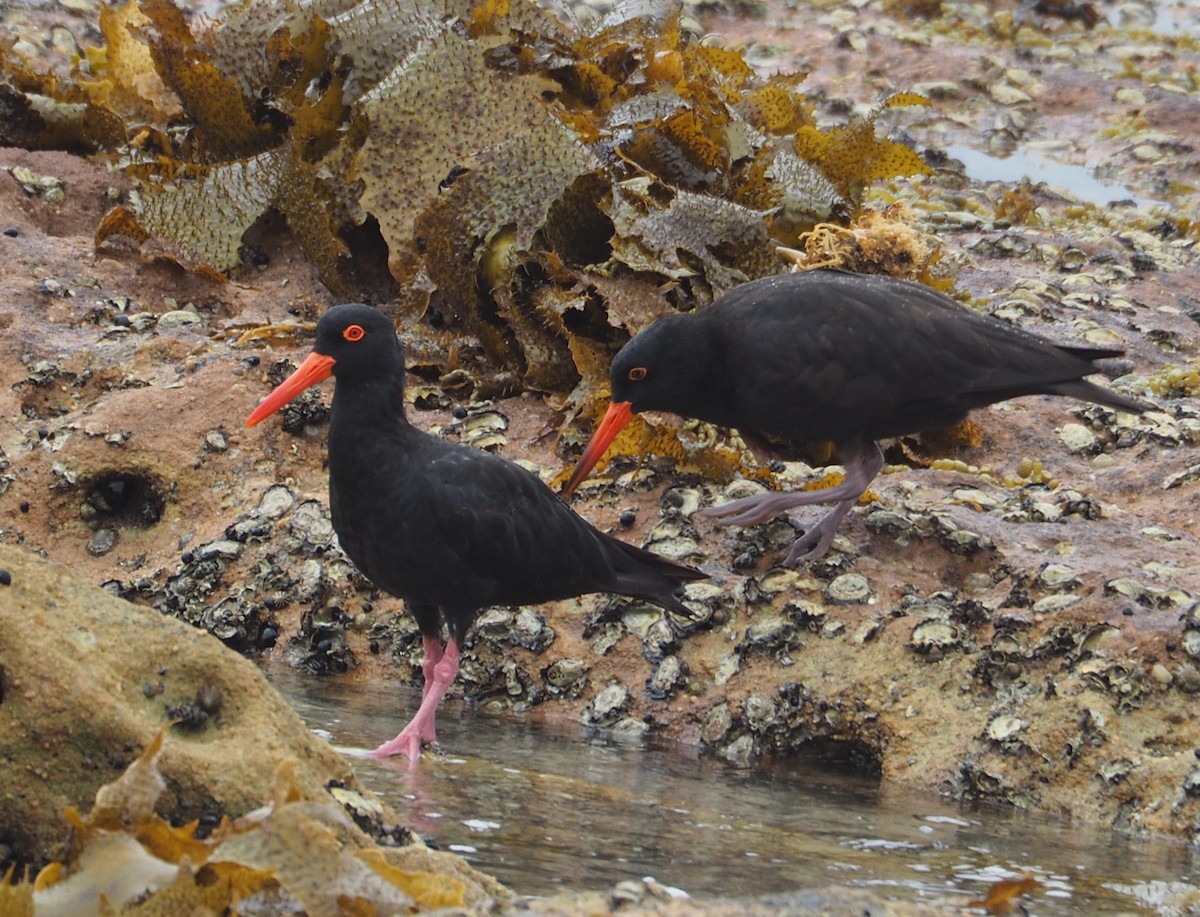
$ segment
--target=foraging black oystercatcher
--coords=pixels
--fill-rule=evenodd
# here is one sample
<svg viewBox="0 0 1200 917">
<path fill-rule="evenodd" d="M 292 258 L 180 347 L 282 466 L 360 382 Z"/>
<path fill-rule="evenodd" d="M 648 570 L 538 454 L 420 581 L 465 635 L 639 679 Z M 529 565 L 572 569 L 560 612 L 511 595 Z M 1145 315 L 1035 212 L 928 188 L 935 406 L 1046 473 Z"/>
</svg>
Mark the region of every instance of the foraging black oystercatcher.
<svg viewBox="0 0 1200 917">
<path fill-rule="evenodd" d="M 660 410 L 795 442 L 831 441 L 838 445 L 846 476 L 836 488 L 749 497 L 700 511 L 724 524 L 751 525 L 798 506 L 835 502 L 834 508 L 795 542 L 784 563 L 790 566 L 825 553 L 841 521 L 884 465 L 877 440 L 955 425 L 974 408 L 1032 393 L 1064 395 L 1139 414 L 1152 406 L 1082 380 L 1097 370 L 1094 360 L 1121 355 L 1119 350 L 1059 345 L 964 307 L 926 286 L 889 277 L 818 270 L 767 277 L 738 286 L 698 312 L 666 316 L 634 337 L 616 354 L 611 369 L 611 404 L 563 491 L 569 496 L 636 411 Z"/>
<path fill-rule="evenodd" d="M 595 530 L 529 471 L 491 454 L 440 440 L 409 425 L 404 412 L 404 354 L 391 321 L 370 306 L 351 304 L 329 308 L 318 322 L 313 353 L 249 415 L 245 424 L 254 426 L 310 386 L 333 375 L 336 379 L 329 433 L 329 485 L 332 522 L 344 552 L 376 586 L 403 599 L 423 635 L 425 684 L 420 707 L 410 723 L 395 738 L 371 752 L 375 757 L 403 753 L 416 760 L 422 740 L 436 741 L 434 712 L 457 673 L 462 641 L 480 611 L 488 606 L 534 604 L 596 592 L 610 592 L 636 597 L 691 617 L 691 612 L 672 594 L 681 584 L 706 576 Z M 450 633 L 444 649 L 440 639 L 443 622 Z"/>
</svg>

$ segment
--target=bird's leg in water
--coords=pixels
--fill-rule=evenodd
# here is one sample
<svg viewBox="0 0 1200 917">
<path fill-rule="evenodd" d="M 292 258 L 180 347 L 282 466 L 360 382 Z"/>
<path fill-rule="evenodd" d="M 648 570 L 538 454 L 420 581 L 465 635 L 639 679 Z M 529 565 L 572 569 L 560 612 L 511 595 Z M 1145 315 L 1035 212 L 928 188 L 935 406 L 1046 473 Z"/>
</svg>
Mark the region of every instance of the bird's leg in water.
<svg viewBox="0 0 1200 917">
<path fill-rule="evenodd" d="M 370 753 L 370 757 L 385 757 L 402 753 L 414 762 L 419 758 L 422 738 L 432 743 L 436 741 L 435 716 L 437 707 L 458 673 L 460 653 L 457 641 L 450 639 L 446 645 L 444 652 L 432 668 L 432 677 L 427 676 L 426 684 L 422 700 L 417 712 L 407 726 L 393 739 L 384 743 Z"/>
<path fill-rule="evenodd" d="M 767 493 L 700 510 L 696 515 L 717 519 L 720 525 L 754 525 L 768 520 L 790 509 L 803 506 L 835 502 L 835 507 L 795 542 L 784 564 L 792 567 L 805 557 L 819 557 L 826 552 L 841 521 L 883 467 L 883 453 L 874 441 L 855 449 L 846 448 L 844 458 L 845 478 L 840 484 L 832 488 L 784 493 Z"/>
<path fill-rule="evenodd" d="M 433 636 L 423 636 L 423 657 L 422 667 L 424 679 L 424 685 L 422 695 L 422 700 L 429 692 L 434 680 L 436 667 L 443 655 L 443 646 L 439 637 Z"/>
</svg>

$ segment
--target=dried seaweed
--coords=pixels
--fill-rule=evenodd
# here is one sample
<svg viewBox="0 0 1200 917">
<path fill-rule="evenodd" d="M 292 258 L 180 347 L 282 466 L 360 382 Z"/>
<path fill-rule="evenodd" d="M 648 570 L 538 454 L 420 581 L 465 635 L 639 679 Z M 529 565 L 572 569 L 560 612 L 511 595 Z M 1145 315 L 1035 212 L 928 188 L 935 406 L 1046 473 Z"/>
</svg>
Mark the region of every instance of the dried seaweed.
<svg viewBox="0 0 1200 917">
<path fill-rule="evenodd" d="M 157 766 L 165 736 L 161 732 L 120 778 L 101 788 L 86 819 L 72 808 L 65 815 L 71 830 L 70 850 L 65 862 L 49 864 L 33 881 L 15 881 L 11 870 L 0 882 L 0 912 L 55 915 L 95 912 L 126 914 L 309 913 L 410 913 L 463 906 L 465 887 L 453 876 L 403 870 L 389 862 L 379 848 L 368 846 L 345 813 L 331 802 L 302 801 L 293 781 L 294 760 L 279 767 L 270 805 L 232 821 L 225 819 L 207 840 L 195 837 L 199 822 L 176 827 L 155 815 L 155 804 L 167 785 Z"/>
<path fill-rule="evenodd" d="M 740 282 L 787 268 L 777 248 L 840 238 L 839 262 L 891 270 L 914 251 L 901 244 L 890 266 L 884 249 L 900 235 L 865 230 L 859 210 L 864 188 L 874 181 L 929 171 L 913 150 L 875 135 L 875 119 L 885 108 L 927 103 L 915 94 L 895 94 L 869 114 L 830 130 L 817 126 L 799 74 L 757 75 L 738 50 L 698 40 L 683 28 L 677 0 L 627 0 L 589 23 L 536 0 L 266 0 L 239 6 L 220 24 L 190 26 L 176 0 L 131 0 L 101 13 L 104 47 L 90 49 L 69 80 L 36 73 L 0 52 L 0 102 L 20 116 L 0 128 L 0 141 L 95 150 L 136 181 L 136 192 L 96 229 L 98 246 L 124 240 L 215 278 L 239 270 L 244 232 L 270 212 L 280 213 L 328 287 L 338 295 L 371 298 L 351 263 L 386 250 L 396 316 L 445 388 L 489 396 L 528 388 L 546 392 L 578 416 L 593 416 L 604 395 L 608 359 L 629 336 L 668 310 L 700 307 Z M 725 477 L 743 462 L 711 451 L 699 460 L 660 430 L 653 450 Z M 909 265 L 924 271 L 937 253 Z M 272 339 L 269 328 L 246 340 Z"/>
</svg>

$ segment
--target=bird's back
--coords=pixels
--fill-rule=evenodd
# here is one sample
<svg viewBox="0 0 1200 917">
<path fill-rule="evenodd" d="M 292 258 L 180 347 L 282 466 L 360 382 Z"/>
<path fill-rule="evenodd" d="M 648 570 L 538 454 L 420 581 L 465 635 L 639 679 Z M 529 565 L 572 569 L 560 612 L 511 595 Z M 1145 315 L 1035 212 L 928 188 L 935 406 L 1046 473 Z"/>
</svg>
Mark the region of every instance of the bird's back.
<svg viewBox="0 0 1200 917">
<path fill-rule="evenodd" d="M 697 317 L 722 339 L 724 386 L 731 392 L 729 424 L 795 440 L 879 439 L 957 423 L 970 409 L 1021 395 L 1041 393 L 1067 394 L 1134 411 L 1142 405 L 1079 379 L 1096 371 L 1091 360 L 1120 352 L 1062 347 L 990 317 L 975 313 L 926 286 L 885 277 L 818 271 L 777 276 L 739 286 Z"/>
<path fill-rule="evenodd" d="M 485 452 L 439 440 L 409 426 L 388 446 L 370 454 L 339 455 L 331 441 L 330 488 L 334 525 L 346 553 L 376 585 L 409 601 L 437 605 L 449 616 L 471 613 L 492 605 L 534 604 L 596 592 L 610 592 L 642 597 L 669 607 L 682 608 L 671 594 L 681 583 L 704 576 L 601 533 L 572 511 L 531 472 Z"/>
</svg>

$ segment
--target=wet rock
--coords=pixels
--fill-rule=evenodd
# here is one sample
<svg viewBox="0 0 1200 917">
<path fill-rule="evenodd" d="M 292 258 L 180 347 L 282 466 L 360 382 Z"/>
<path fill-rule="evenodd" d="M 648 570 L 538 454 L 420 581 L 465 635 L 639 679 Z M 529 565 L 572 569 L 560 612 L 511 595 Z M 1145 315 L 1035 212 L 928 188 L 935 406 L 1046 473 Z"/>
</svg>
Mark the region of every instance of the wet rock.
<svg viewBox="0 0 1200 917">
<path fill-rule="evenodd" d="M 587 706 L 581 715 L 581 720 L 585 725 L 601 727 L 612 726 L 628 711 L 631 701 L 628 689 L 617 681 L 604 687 Z"/>
<path fill-rule="evenodd" d="M 98 789 L 128 765 L 165 725 L 163 704 L 148 701 L 140 686 L 163 683 L 166 690 L 152 692 L 205 715 L 204 740 L 171 739 L 159 765 L 172 790 L 159 800 L 158 812 L 182 824 L 208 811 L 238 817 L 271 800 L 272 782 L 279 766 L 290 760 L 292 779 L 304 800 L 329 800 L 324 787 L 333 780 L 360 790 L 350 765 L 310 731 L 254 665 L 200 630 L 116 598 L 57 567 L 10 546 L 0 545 L 2 566 L 20 573 L 21 588 L 8 591 L 0 605 L 0 658 L 22 660 L 20 667 L 6 666 L 0 749 L 6 759 L 36 745 L 59 764 L 48 769 L 7 768 L 0 800 L 0 820 L 6 827 L 5 839 L 22 862 L 46 862 L 62 851 L 63 823 L 56 813 L 94 798 Z M 132 686 L 129 691 L 112 690 L 114 685 Z"/>
<path fill-rule="evenodd" d="M 737 766 L 746 767 L 754 760 L 756 750 L 753 736 L 747 734 L 739 737 L 720 749 L 719 753 L 724 759 Z"/>
<path fill-rule="evenodd" d="M 718 745 L 726 737 L 733 725 L 733 717 L 728 703 L 723 701 L 711 708 L 705 717 L 701 732 L 701 740 L 711 746 Z"/>
</svg>

